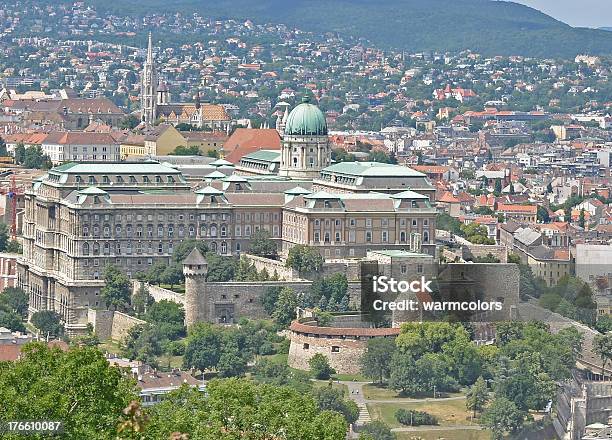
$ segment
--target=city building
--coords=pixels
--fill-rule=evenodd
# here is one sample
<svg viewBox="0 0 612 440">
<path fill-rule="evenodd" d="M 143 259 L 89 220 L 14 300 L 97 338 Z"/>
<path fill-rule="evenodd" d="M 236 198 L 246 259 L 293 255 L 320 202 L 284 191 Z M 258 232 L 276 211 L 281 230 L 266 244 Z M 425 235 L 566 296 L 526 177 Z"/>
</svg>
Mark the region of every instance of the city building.
<svg viewBox="0 0 612 440">
<path fill-rule="evenodd" d="M 175 125 L 180 124 L 189 124 L 199 128 L 205 128 L 213 130 L 229 131 L 233 121 L 222 105 L 202 103 L 198 92 L 194 103 L 172 103 L 169 90 L 167 84 L 160 80 L 154 60 L 151 34 L 149 34 L 147 57 L 141 73 L 141 120 L 147 125 L 154 125 L 158 120 Z"/>
</svg>

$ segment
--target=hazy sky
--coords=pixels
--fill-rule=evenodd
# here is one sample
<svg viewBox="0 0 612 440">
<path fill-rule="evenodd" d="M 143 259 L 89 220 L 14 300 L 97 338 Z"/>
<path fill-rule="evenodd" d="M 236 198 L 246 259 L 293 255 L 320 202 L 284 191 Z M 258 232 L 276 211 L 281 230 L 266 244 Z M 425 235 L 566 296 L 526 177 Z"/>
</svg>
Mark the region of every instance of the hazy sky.
<svg viewBox="0 0 612 440">
<path fill-rule="evenodd" d="M 532 7 L 541 11 L 557 19 L 573 26 L 592 27 L 601 27 L 603 26 L 612 27 L 612 0 L 512 0 L 512 1 Z"/>
</svg>

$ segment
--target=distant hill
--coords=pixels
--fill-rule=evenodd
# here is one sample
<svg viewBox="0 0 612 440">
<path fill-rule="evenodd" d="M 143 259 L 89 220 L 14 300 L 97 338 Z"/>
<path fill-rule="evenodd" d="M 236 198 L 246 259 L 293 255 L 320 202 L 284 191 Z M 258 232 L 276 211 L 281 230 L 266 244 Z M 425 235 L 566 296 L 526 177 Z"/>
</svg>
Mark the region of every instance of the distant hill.
<svg viewBox="0 0 612 440">
<path fill-rule="evenodd" d="M 574 28 L 532 8 L 507 1 L 475 0 L 171 0 L 143 0 L 137 3 L 123 0 L 86 0 L 102 10 L 134 14 L 157 12 L 198 12 L 203 15 L 218 18 L 252 19 L 257 22 L 283 23 L 313 32 L 340 32 L 367 39 L 380 46 L 411 51 L 452 51 L 470 49 L 488 55 L 518 55 L 571 58 L 580 53 L 604 55 L 612 53 L 612 34 L 604 30 Z"/>
</svg>

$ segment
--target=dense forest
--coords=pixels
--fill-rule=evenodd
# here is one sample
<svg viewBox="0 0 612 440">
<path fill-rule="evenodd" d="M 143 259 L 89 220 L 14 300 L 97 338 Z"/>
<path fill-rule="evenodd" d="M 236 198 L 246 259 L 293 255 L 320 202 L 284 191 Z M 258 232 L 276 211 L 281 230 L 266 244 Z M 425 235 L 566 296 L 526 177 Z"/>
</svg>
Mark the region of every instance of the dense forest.
<svg viewBox="0 0 612 440">
<path fill-rule="evenodd" d="M 139 2 L 127 2 L 116 0 L 86 0 L 102 12 L 140 15 L 169 12 L 197 13 L 214 18 L 250 19 L 259 22 L 282 23 L 308 31 L 319 32 L 336 32 L 366 39 L 379 46 L 415 52 L 420 51 L 453 51 L 469 49 L 488 55 L 524 55 L 528 56 L 572 58 L 578 53 L 605 54 L 612 53 L 612 33 L 604 30 L 573 28 L 536 10 L 516 3 L 485 0 L 294 0 L 290 2 L 278 0 L 177 0 L 170 2 L 162 0 L 150 0 Z"/>
</svg>

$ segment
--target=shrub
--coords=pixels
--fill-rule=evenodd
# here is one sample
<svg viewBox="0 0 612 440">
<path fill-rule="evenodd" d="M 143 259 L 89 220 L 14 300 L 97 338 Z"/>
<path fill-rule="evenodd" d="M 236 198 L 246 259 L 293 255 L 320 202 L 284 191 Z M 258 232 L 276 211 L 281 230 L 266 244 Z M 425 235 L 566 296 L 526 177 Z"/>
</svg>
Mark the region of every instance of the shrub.
<svg viewBox="0 0 612 440">
<path fill-rule="evenodd" d="M 438 421 L 436 417 L 426 412 L 414 410 L 398 409 L 395 414 L 395 416 L 398 422 L 404 425 L 414 426 L 425 425 L 437 425 Z"/>
</svg>

